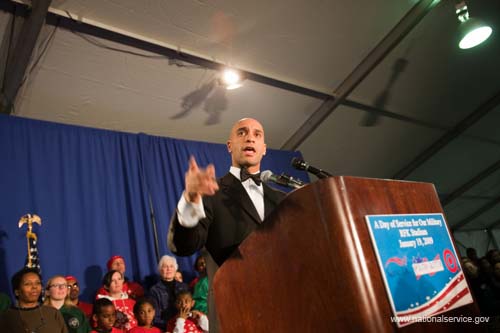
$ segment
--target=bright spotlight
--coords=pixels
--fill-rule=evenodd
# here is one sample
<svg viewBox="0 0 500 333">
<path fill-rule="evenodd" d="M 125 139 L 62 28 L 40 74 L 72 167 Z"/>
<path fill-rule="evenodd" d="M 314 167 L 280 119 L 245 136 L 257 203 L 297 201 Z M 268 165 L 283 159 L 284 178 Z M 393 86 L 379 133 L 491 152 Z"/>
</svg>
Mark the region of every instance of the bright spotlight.
<svg viewBox="0 0 500 333">
<path fill-rule="evenodd" d="M 230 90 L 238 88 L 242 86 L 242 78 L 241 74 L 237 71 L 233 69 L 228 68 L 223 71 L 223 72 L 221 76 L 221 82 L 226 88 L 226 89 Z"/>
</svg>

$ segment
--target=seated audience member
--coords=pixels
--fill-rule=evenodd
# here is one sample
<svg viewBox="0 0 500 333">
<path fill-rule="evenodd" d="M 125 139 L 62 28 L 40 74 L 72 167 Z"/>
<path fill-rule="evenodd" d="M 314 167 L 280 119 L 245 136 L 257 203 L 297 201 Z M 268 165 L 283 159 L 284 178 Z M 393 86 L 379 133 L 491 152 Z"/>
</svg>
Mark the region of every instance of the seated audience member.
<svg viewBox="0 0 500 333">
<path fill-rule="evenodd" d="M 179 270 L 177 270 L 174 277 L 175 280 L 181 283 L 183 282 L 183 276 L 181 271 Z"/>
<path fill-rule="evenodd" d="M 68 296 L 68 285 L 65 278 L 59 275 L 56 275 L 48 280 L 46 288 L 44 304 L 53 307 L 61 312 L 68 329 L 68 332 L 73 333 L 86 333 L 90 332 L 90 325 L 84 313 L 72 303 Z"/>
<path fill-rule="evenodd" d="M 105 295 L 98 294 L 96 298 L 106 298 L 112 301 L 116 309 L 116 318 L 115 327 L 124 330 L 129 330 L 137 325 L 136 319 L 133 313 L 133 308 L 135 304 L 135 300 L 128 298 L 128 294 L 123 291 L 123 285 L 124 279 L 122 273 L 115 270 L 111 270 L 104 275 L 103 284 L 106 291 Z"/>
<path fill-rule="evenodd" d="M 123 257 L 119 255 L 115 255 L 110 258 L 107 263 L 107 267 L 108 271 L 113 270 L 120 271 L 124 278 L 123 288 L 123 292 L 127 293 L 129 297 L 135 299 L 144 296 L 144 290 L 142 286 L 138 283 L 133 281 L 128 280 L 125 275 L 126 267 L 125 262 Z M 106 291 L 104 287 L 102 287 L 98 290 L 97 294 L 105 295 Z"/>
<path fill-rule="evenodd" d="M 489 285 L 490 284 L 493 270 L 492 271 L 492 266 L 489 261 L 486 257 L 481 257 L 479 260 L 479 266 L 478 264 L 479 270 L 479 279 L 481 282 L 481 284 L 485 284 Z"/>
<path fill-rule="evenodd" d="M 17 300 L 17 306 L 7 309 L 0 317 L 0 328 L 2 333 L 25 333 L 29 332 L 44 333 L 68 333 L 63 317 L 60 312 L 52 307 L 39 304 L 39 299 L 42 292 L 42 286 L 41 277 L 38 271 L 32 268 L 24 268 L 14 274 L 11 282 L 14 293 Z"/>
<path fill-rule="evenodd" d="M 495 294 L 495 298 L 498 300 L 500 300 L 500 262 L 497 262 L 493 267 L 493 269 L 491 281 L 491 286 Z"/>
<path fill-rule="evenodd" d="M 207 298 L 208 297 L 209 285 L 207 273 L 206 268 L 206 262 L 204 257 L 200 255 L 196 260 L 195 264 L 195 268 L 199 275 L 191 282 L 190 287 L 193 292 L 193 298 L 195 301 L 194 309 L 202 312 L 206 314 L 208 313 Z"/>
<path fill-rule="evenodd" d="M 488 315 L 493 316 L 490 318 L 491 324 L 490 322 L 488 326 L 489 332 L 500 332 L 500 262 L 498 262 L 493 265 L 492 270 L 490 285 L 493 295 L 493 299 L 490 312 Z"/>
<path fill-rule="evenodd" d="M 500 262 L 500 251 L 497 249 L 491 249 L 486 253 L 486 257 L 492 266 L 496 265 L 495 264 Z"/>
<path fill-rule="evenodd" d="M 471 260 L 476 266 L 479 266 L 479 260 L 476 249 L 474 248 L 467 248 L 466 250 L 466 254 L 467 258 Z"/>
<path fill-rule="evenodd" d="M 0 315 L 10 307 L 11 301 L 8 295 L 4 294 L 5 293 L 0 293 Z"/>
<path fill-rule="evenodd" d="M 199 255 L 196 259 L 194 267 L 196 272 L 198 273 L 198 277 L 197 275 L 189 284 L 189 287 L 191 291 L 193 290 L 195 285 L 199 280 L 202 276 L 206 276 L 206 261 L 203 255 Z"/>
<path fill-rule="evenodd" d="M 482 275 L 484 279 L 488 279 L 492 272 L 492 265 L 488 259 L 486 258 L 488 257 L 481 257 L 479 260 L 479 270 Z"/>
<path fill-rule="evenodd" d="M 65 278 L 68 285 L 69 293 L 69 297 L 73 305 L 77 306 L 85 315 L 89 320 L 91 319 L 92 315 L 92 304 L 79 300 L 80 289 L 79 286 L 78 280 L 73 276 L 66 276 Z"/>
<path fill-rule="evenodd" d="M 478 305 L 482 315 L 490 316 L 495 311 L 494 306 L 494 297 L 493 292 L 487 281 L 482 278 L 480 274 L 479 269 L 471 260 L 463 260 L 463 266 L 464 272 L 472 292 Z"/>
<path fill-rule="evenodd" d="M 106 298 L 96 299 L 93 305 L 93 310 L 92 319 L 96 324 L 94 330 L 90 333 L 123 333 L 123 330 L 118 329 L 114 327 L 116 320 L 116 310 L 114 304 L 108 299 Z"/>
<path fill-rule="evenodd" d="M 176 312 L 175 301 L 177 295 L 182 291 L 188 290 L 188 286 L 175 280 L 175 273 L 178 268 L 177 261 L 175 257 L 164 255 L 160 260 L 158 264 L 158 269 L 160 276 L 160 281 L 158 282 L 151 288 L 149 293 L 155 309 L 155 314 L 154 325 L 160 328 L 165 328 L 166 324 L 171 317 L 175 316 Z"/>
<path fill-rule="evenodd" d="M 128 333 L 161 333 L 161 330 L 158 328 L 153 326 L 153 322 L 155 315 L 155 310 L 152 301 L 147 298 L 139 298 L 134 306 L 134 314 L 138 322 L 138 326 L 130 330 Z"/>
<path fill-rule="evenodd" d="M 192 309 L 195 303 L 190 292 L 187 291 L 178 294 L 175 305 L 178 311 L 177 315 L 169 320 L 167 326 L 167 333 L 174 333 L 209 332 L 209 325 L 207 316 L 200 312 Z"/>
</svg>

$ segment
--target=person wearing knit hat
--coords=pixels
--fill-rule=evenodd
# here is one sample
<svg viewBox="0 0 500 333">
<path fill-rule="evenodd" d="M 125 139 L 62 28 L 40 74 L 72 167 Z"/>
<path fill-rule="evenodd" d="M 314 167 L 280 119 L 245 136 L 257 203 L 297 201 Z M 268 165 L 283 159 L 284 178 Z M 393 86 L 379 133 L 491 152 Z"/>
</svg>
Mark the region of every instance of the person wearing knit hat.
<svg viewBox="0 0 500 333">
<path fill-rule="evenodd" d="M 108 271 L 109 271 L 115 268 L 115 270 L 121 270 L 125 271 L 126 265 L 125 267 L 125 262 L 124 257 L 123 257 L 119 255 L 113 255 L 107 262 L 107 266 L 106 264 Z"/>
<path fill-rule="evenodd" d="M 107 262 L 106 266 L 107 266 L 108 271 L 115 270 L 120 271 L 125 278 L 123 285 L 123 292 L 127 293 L 128 297 L 134 299 L 140 298 L 140 297 L 144 296 L 144 288 L 138 283 L 134 281 L 128 280 L 125 276 L 126 266 L 125 261 L 123 256 L 119 255 L 113 255 Z M 107 290 L 102 286 L 98 291 L 96 295 L 107 295 Z"/>
<path fill-rule="evenodd" d="M 76 306 L 84 313 L 86 317 L 90 320 L 92 316 L 93 304 L 89 303 L 79 300 L 80 290 L 78 280 L 73 276 L 69 275 L 65 277 L 68 286 L 69 292 L 69 299 L 71 300 L 72 304 Z"/>
</svg>

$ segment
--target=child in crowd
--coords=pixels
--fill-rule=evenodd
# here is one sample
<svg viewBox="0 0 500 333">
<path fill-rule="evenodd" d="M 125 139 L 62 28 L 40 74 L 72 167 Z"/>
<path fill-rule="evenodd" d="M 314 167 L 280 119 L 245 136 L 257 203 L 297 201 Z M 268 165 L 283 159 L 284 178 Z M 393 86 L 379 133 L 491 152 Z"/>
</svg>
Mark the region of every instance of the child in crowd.
<svg viewBox="0 0 500 333">
<path fill-rule="evenodd" d="M 123 333 L 123 331 L 114 327 L 113 326 L 116 320 L 116 310 L 114 305 L 112 301 L 106 298 L 100 298 L 95 301 L 93 307 L 93 312 L 92 316 L 93 320 L 97 325 L 91 333 Z"/>
<path fill-rule="evenodd" d="M 173 318 L 168 321 L 167 328 L 167 333 L 206 333 L 209 329 L 208 319 L 206 315 L 198 311 L 192 309 L 195 303 L 190 292 L 188 291 L 183 291 L 178 294 L 175 305 L 179 313 Z"/>
<path fill-rule="evenodd" d="M 155 310 L 152 301 L 146 298 L 138 299 L 134 306 L 133 311 L 136 318 L 138 322 L 138 326 L 131 329 L 127 333 L 161 333 L 161 330 L 158 328 L 153 326 L 153 322 L 155 315 Z"/>
</svg>

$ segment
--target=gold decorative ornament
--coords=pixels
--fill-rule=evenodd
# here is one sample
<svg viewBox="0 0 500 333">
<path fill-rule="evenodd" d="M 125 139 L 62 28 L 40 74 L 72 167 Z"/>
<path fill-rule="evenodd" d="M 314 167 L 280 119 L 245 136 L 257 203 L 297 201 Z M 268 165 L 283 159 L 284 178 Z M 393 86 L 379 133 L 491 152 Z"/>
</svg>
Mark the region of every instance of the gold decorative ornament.
<svg viewBox="0 0 500 333">
<path fill-rule="evenodd" d="M 18 226 L 20 228 L 24 225 L 22 224 L 27 224 L 27 230 L 26 234 L 28 251 L 28 263 L 31 268 L 32 263 L 31 259 L 31 252 L 30 239 L 37 240 L 37 235 L 32 231 L 33 229 L 33 223 L 38 223 L 41 227 L 41 219 L 38 215 L 34 214 L 27 214 L 23 216 L 19 219 Z"/>
</svg>

